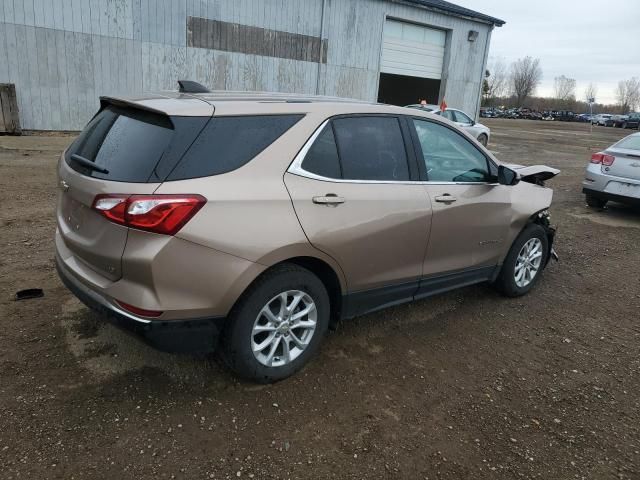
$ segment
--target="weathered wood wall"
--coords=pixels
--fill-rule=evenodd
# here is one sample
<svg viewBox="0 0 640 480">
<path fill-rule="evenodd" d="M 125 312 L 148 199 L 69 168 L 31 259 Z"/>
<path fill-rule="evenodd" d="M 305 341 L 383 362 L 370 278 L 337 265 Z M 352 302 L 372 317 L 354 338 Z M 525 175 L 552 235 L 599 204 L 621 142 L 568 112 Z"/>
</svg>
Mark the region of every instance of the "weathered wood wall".
<svg viewBox="0 0 640 480">
<path fill-rule="evenodd" d="M 21 126 L 19 116 L 19 112 L 16 95 L 15 85 L 11 84 L 0 83 L 0 133 L 21 134 Z"/>
<path fill-rule="evenodd" d="M 491 35 L 489 25 L 389 0 L 327 0 L 324 35 L 326 63 L 313 61 L 188 46 L 188 17 L 194 17 L 317 38 L 321 36 L 323 0 L 0 0 L 0 82 L 15 83 L 23 129 L 80 129 L 97 109 L 99 95 L 135 94 L 142 91 L 175 89 L 178 78 L 192 79 L 215 89 L 260 90 L 323 94 L 376 100 L 383 24 L 386 16 L 450 30 L 444 77 L 447 104 L 474 113 L 477 109 L 485 57 L 485 45 Z M 470 28 L 481 33 L 475 42 L 466 41 Z"/>
</svg>

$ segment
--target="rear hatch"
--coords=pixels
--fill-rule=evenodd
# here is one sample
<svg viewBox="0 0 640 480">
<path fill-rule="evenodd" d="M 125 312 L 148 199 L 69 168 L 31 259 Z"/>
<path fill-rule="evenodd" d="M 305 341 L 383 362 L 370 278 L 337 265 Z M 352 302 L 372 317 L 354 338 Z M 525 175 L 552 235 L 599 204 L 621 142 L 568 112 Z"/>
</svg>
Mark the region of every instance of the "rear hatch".
<svg viewBox="0 0 640 480">
<path fill-rule="evenodd" d="M 616 158 L 610 166 L 602 166 L 606 174 L 633 180 L 640 180 L 640 134 L 631 134 L 603 152 Z"/>
<path fill-rule="evenodd" d="M 91 208 L 98 194 L 152 194 L 172 170 L 211 117 L 200 117 L 171 116 L 132 104 L 103 102 L 101 109 L 67 150 L 63 153 L 58 170 L 60 189 L 57 213 L 59 231 L 66 246 L 77 260 L 108 279 L 115 281 L 122 276 L 121 259 L 127 242 L 128 228 L 110 221 Z"/>
</svg>

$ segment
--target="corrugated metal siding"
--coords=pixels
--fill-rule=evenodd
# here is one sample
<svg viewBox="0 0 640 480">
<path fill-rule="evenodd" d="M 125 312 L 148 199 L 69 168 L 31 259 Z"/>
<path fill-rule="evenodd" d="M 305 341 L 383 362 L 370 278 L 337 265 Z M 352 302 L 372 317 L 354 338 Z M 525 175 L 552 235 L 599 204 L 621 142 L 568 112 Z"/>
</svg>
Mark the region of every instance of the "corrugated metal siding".
<svg viewBox="0 0 640 480">
<path fill-rule="evenodd" d="M 490 29 L 489 25 L 433 12 L 398 2 L 379 0 L 328 0 L 323 39 L 327 39 L 326 64 L 192 47 L 187 47 L 187 18 L 191 16 L 315 37 L 321 34 L 322 0 L 0 0 L 0 82 L 15 83 L 23 129 L 81 129 L 97 109 L 99 95 L 131 94 L 150 90 L 175 89 L 178 78 L 191 78 L 215 89 L 260 90 L 326 94 L 376 101 L 384 22 L 387 16 L 449 31 L 443 78 L 445 96 L 448 104 L 474 114 L 477 109 L 484 62 L 485 43 Z M 480 32 L 477 42 L 467 42 L 467 35 L 470 28 Z"/>
</svg>

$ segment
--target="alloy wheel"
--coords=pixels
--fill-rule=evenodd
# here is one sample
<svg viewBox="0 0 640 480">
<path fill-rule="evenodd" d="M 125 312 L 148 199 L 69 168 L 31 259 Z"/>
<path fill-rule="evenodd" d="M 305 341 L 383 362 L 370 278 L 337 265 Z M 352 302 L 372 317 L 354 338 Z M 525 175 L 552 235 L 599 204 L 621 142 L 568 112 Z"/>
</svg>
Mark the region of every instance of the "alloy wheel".
<svg viewBox="0 0 640 480">
<path fill-rule="evenodd" d="M 289 364 L 302 354 L 310 343 L 315 331 L 317 323 L 317 309 L 314 301 L 310 295 L 300 290 L 290 290 L 281 293 L 269 300 L 259 313 L 254 323 L 251 335 L 251 347 L 254 355 L 258 362 L 267 367 L 279 367 Z"/>
<path fill-rule="evenodd" d="M 531 238 L 523 245 L 517 257 L 514 274 L 514 279 L 517 286 L 521 288 L 528 286 L 533 280 L 539 272 L 542 260 L 543 253 L 541 240 L 538 238 Z"/>
</svg>

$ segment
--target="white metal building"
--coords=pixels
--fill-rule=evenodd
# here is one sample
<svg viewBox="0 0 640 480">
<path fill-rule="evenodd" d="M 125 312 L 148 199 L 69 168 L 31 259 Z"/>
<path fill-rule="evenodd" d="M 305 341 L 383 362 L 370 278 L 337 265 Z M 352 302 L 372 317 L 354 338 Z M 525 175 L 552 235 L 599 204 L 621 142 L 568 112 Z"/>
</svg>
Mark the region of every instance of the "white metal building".
<svg viewBox="0 0 640 480">
<path fill-rule="evenodd" d="M 436 104 L 444 98 L 449 106 L 477 115 L 492 28 L 504 21 L 439 0 L 1 0 L 0 5 L 0 83 L 15 83 L 23 129 L 79 130 L 98 108 L 98 96 L 177 88 L 177 79 L 195 80 L 213 89 L 278 91 L 330 95 L 401 104 L 416 103 L 420 98 Z"/>
</svg>

